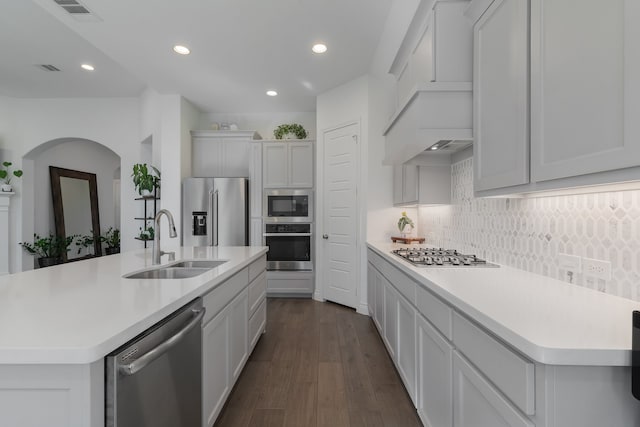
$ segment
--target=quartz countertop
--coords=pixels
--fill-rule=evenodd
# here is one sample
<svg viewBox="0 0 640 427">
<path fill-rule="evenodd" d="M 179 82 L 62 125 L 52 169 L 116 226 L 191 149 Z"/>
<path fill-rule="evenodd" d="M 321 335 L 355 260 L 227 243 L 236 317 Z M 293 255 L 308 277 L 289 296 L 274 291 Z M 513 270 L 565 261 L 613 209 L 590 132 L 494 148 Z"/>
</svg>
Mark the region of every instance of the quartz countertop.
<svg viewBox="0 0 640 427">
<path fill-rule="evenodd" d="M 208 259 L 223 260 L 227 262 L 198 276 L 186 279 L 125 279 L 123 275 L 152 267 L 150 249 L 129 252 L 59 265 L 0 277 L 0 364 L 87 364 L 100 359 L 195 298 L 206 293 L 266 253 L 267 247 L 184 247 L 176 252 L 176 260 Z M 162 264 L 173 264 L 164 257 Z"/>
<path fill-rule="evenodd" d="M 391 250 L 408 246 L 400 244 L 369 242 L 368 247 L 459 311 L 480 324 L 493 334 L 536 362 L 553 365 L 631 366 L 632 310 L 640 310 L 640 303 L 600 292 L 529 272 L 504 266 L 497 268 L 451 268 L 415 267 L 391 253 Z"/>
</svg>

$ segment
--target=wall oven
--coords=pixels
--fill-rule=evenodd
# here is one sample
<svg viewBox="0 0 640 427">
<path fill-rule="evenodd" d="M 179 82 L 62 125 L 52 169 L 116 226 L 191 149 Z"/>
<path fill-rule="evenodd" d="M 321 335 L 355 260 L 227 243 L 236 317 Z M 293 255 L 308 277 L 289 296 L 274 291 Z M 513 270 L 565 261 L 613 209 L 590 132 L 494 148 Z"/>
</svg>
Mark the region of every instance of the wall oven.
<svg viewBox="0 0 640 427">
<path fill-rule="evenodd" d="M 278 271 L 288 271 L 313 270 L 312 256 L 313 242 L 313 236 L 310 223 L 264 223 L 264 244 L 270 248 L 267 254 L 267 270 Z"/>
<path fill-rule="evenodd" d="M 277 190 L 265 190 L 263 216 L 266 222 L 312 222 L 313 218 L 313 190 L 283 189 Z"/>
</svg>

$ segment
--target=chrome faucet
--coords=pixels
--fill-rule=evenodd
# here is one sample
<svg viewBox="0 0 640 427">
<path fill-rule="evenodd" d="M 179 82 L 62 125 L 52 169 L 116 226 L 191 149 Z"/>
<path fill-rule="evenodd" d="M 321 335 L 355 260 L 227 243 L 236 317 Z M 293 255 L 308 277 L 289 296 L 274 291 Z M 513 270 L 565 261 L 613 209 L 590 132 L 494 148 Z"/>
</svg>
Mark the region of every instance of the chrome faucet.
<svg viewBox="0 0 640 427">
<path fill-rule="evenodd" d="M 175 227 L 173 215 L 169 211 L 165 209 L 161 209 L 156 215 L 154 219 L 154 224 L 155 230 L 153 248 L 153 255 L 152 264 L 155 265 L 160 264 L 161 260 L 161 256 L 166 254 L 170 255 L 170 260 L 175 259 L 175 252 L 165 252 L 160 249 L 160 219 L 163 214 L 167 216 L 169 223 L 169 236 L 173 238 L 177 237 L 177 233 Z"/>
</svg>

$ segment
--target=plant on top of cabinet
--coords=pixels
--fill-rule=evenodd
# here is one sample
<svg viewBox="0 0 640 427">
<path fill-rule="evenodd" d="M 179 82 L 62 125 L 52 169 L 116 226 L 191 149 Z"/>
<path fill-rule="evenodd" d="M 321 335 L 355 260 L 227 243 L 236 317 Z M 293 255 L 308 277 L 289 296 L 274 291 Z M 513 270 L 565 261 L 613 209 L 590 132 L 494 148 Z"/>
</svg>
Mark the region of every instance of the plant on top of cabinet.
<svg viewBox="0 0 640 427">
<path fill-rule="evenodd" d="M 155 166 L 144 164 L 133 164 L 133 171 L 132 175 L 135 188 L 140 195 L 151 195 L 155 190 L 160 188 L 160 172 Z"/>
<path fill-rule="evenodd" d="M 304 139 L 308 136 L 305 128 L 298 124 L 282 124 L 277 127 L 274 131 L 274 135 L 275 139 Z M 290 135 L 295 135 L 295 138 L 290 137 Z"/>
<path fill-rule="evenodd" d="M 28 242 L 20 242 L 19 244 L 30 254 L 38 257 L 38 263 L 40 267 L 43 267 L 63 263 L 62 255 L 67 252 L 71 249 L 69 247 L 78 236 L 76 235 L 61 237 L 51 234 L 47 237 L 40 237 L 38 234 L 34 233 L 34 240 L 32 243 Z"/>
<path fill-rule="evenodd" d="M 23 170 L 14 170 L 12 173 L 10 170 L 11 162 L 6 161 L 2 163 L 3 168 L 0 168 L 0 178 L 3 182 L 1 189 L 4 192 L 12 192 L 11 180 L 13 176 L 20 178 L 23 174 Z"/>
</svg>

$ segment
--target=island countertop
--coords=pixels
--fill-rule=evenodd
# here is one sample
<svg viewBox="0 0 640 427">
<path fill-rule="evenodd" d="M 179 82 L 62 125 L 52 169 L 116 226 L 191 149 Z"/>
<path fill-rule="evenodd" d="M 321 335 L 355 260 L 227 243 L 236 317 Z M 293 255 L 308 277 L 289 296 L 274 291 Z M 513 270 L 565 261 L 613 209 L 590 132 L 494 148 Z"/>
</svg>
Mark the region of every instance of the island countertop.
<svg viewBox="0 0 640 427">
<path fill-rule="evenodd" d="M 228 261 L 198 276 L 186 279 L 125 279 L 123 275 L 152 267 L 150 250 L 140 250 L 59 265 L 0 277 L 0 364 L 87 364 L 100 359 L 195 298 L 205 294 L 267 252 L 267 247 L 184 247 L 176 252 L 176 260 L 208 259 Z M 173 264 L 164 258 L 162 264 Z"/>
<path fill-rule="evenodd" d="M 369 248 L 449 304 L 531 359 L 544 364 L 557 365 L 625 366 L 631 366 L 632 320 L 632 310 L 640 310 L 640 303 L 564 282 L 559 280 L 504 266 L 497 268 L 422 268 L 413 266 L 400 258 L 391 254 L 391 250 L 408 246 L 383 242 L 368 242 Z"/>
</svg>

